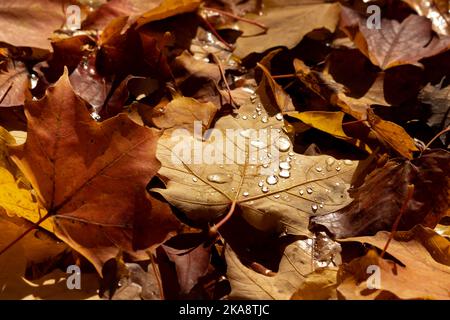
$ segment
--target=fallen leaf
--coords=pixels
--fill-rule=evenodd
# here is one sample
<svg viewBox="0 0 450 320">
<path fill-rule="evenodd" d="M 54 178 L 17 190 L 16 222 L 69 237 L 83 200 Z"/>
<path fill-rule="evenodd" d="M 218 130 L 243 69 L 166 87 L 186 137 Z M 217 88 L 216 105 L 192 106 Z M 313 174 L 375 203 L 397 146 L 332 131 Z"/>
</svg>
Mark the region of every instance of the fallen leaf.
<svg viewBox="0 0 450 320">
<path fill-rule="evenodd" d="M 257 91 L 261 96 L 262 94 L 261 90 L 267 91 L 265 82 L 268 83 L 270 90 L 273 95 L 274 99 L 279 110 L 283 113 L 293 111 L 295 110 L 295 108 L 290 97 L 276 81 L 272 77 L 269 70 L 262 64 L 258 63 L 258 67 L 263 71 L 264 77 Z"/>
<path fill-rule="evenodd" d="M 177 15 L 190 12 L 196 11 L 202 1 L 198 0 L 164 0 L 159 6 L 145 13 L 136 20 L 137 28 L 139 28 L 146 24 L 151 22 L 168 18 Z"/>
<path fill-rule="evenodd" d="M 431 105 L 431 115 L 427 120 L 427 124 L 440 130 L 444 129 L 450 125 L 450 86 L 444 87 L 444 89 L 440 83 L 437 87 L 430 84 L 427 84 L 420 93 L 419 98 L 422 102 L 426 103 Z M 445 136 L 440 136 L 444 143 Z"/>
<path fill-rule="evenodd" d="M 365 256 L 354 260 L 340 267 L 338 278 L 339 285 L 337 291 L 346 299 L 381 299 L 388 297 L 387 293 L 401 299 L 433 299 L 446 300 L 450 299 L 449 289 L 450 285 L 450 242 L 430 229 L 418 225 L 410 231 L 396 233 L 388 248 L 387 252 L 403 264 L 382 258 L 373 250 L 369 251 Z M 371 244 L 379 248 L 383 248 L 389 236 L 389 232 L 380 232 L 372 237 L 363 237 L 346 239 L 345 241 L 354 241 Z M 380 267 L 380 287 L 376 289 L 368 289 L 366 280 L 370 275 L 367 268 L 372 265 Z"/>
<path fill-rule="evenodd" d="M 237 115 L 221 117 L 216 123 L 215 128 L 206 132 L 202 143 L 202 124 L 198 123 L 193 135 L 186 128 L 165 133 L 159 140 L 157 155 L 162 164 L 159 174 L 166 179 L 166 189 L 156 187 L 153 191 L 159 193 L 170 203 L 179 209 L 191 219 L 202 221 L 211 221 L 218 218 L 237 205 L 247 221 L 258 229 L 297 234 L 311 234 L 308 230 L 309 217 L 335 211 L 347 205 L 349 200 L 347 192 L 357 161 L 341 161 L 325 155 L 319 156 L 306 156 L 292 152 L 292 142 L 281 132 L 283 124 L 281 113 L 275 117 L 268 116 L 258 98 L 247 98 L 247 102 L 241 106 Z M 280 171 L 280 167 L 288 168 Z"/>
<path fill-rule="evenodd" d="M 141 15 L 146 12 L 159 6 L 164 0 L 110 0 L 102 5 L 88 16 L 82 24 L 84 29 L 91 29 L 102 30 L 113 20 L 120 17 L 130 17 L 131 22 L 138 18 Z"/>
<path fill-rule="evenodd" d="M 157 203 L 155 199 L 147 199 L 145 187 L 160 166 L 153 152 L 159 133 L 154 130 L 138 126 L 123 114 L 101 123 L 96 123 L 90 116 L 85 105 L 73 92 L 66 72 L 54 87 L 50 87 L 45 98 L 25 105 L 28 122 L 28 134 L 26 144 L 11 148 L 11 157 L 31 183 L 37 194 L 40 203 L 44 205 L 55 228 L 55 234 L 89 259 L 101 274 L 102 263 L 117 255 L 120 249 L 132 253 L 134 248 L 141 248 L 144 243 L 146 247 L 163 241 L 167 234 L 176 224 L 167 206 Z M 157 210 L 152 210 L 152 206 L 157 206 Z"/>
<path fill-rule="evenodd" d="M 4 67 L 0 67 L 0 107 L 19 106 L 24 104 L 26 92 L 29 87 L 29 75 L 24 63 L 18 61 L 16 62 L 9 60 Z"/>
<path fill-rule="evenodd" d="M 154 123 L 158 128 L 165 129 L 184 128 L 191 129 L 194 122 L 198 121 L 202 123 L 202 130 L 209 128 L 216 113 L 217 109 L 215 105 L 210 102 L 206 103 L 201 103 L 192 98 L 182 97 L 177 97 L 166 105 L 160 108 L 152 119 Z"/>
<path fill-rule="evenodd" d="M 201 244 L 193 248 L 185 249 L 175 248 L 168 245 L 170 244 L 164 244 L 163 248 L 171 261 L 175 264 L 181 294 L 188 294 L 198 282 L 199 278 L 203 276 L 207 273 L 210 261 L 211 247 Z"/>
<path fill-rule="evenodd" d="M 447 0 L 402 0 L 413 8 L 419 15 L 424 16 L 431 20 L 433 24 L 433 30 L 440 34 L 445 35 L 450 35 L 450 15 L 449 4 Z"/>
<path fill-rule="evenodd" d="M 363 120 L 375 133 L 379 140 L 386 143 L 394 149 L 399 154 L 409 159 L 413 157 L 412 153 L 418 150 L 413 140 L 405 130 L 400 126 L 392 122 L 384 120 L 376 115 L 374 113 L 370 107 L 371 104 L 375 104 L 382 101 L 371 99 L 372 93 L 359 99 L 349 97 L 346 93 L 347 89 L 342 85 L 336 82 L 328 72 L 319 72 L 312 70 L 300 60 L 294 59 L 294 65 L 298 79 L 319 96 L 334 105 L 340 107 L 342 111 L 350 115 L 359 120 Z"/>
<path fill-rule="evenodd" d="M 267 33 L 263 33 L 261 29 L 247 23 L 239 23 L 239 29 L 245 33 L 236 42 L 236 47 L 234 54 L 241 58 L 243 58 L 254 52 L 261 53 L 271 48 L 279 46 L 284 46 L 290 49 L 296 46 L 306 34 L 315 29 L 325 28 L 333 33 L 338 23 L 340 9 L 338 4 L 334 3 L 326 3 L 307 5 L 300 5 L 284 6 L 277 3 L 276 7 L 268 7 L 261 16 L 250 14 L 246 15 L 246 18 L 252 19 L 268 27 Z"/>
<path fill-rule="evenodd" d="M 227 277 L 230 282 L 232 290 L 229 296 L 232 299 L 261 300 L 288 300 L 292 295 L 303 282 L 306 276 L 312 271 L 311 254 L 310 249 L 304 247 L 300 240 L 286 247 L 281 260 L 278 271 L 274 276 L 269 276 L 256 272 L 242 264 L 235 252 L 228 246 L 226 247 L 225 254 L 227 265 Z"/>
<path fill-rule="evenodd" d="M 27 0 L 18 2 L 13 0 L 3 0 L 0 5 L 0 41 L 8 43 L 14 46 L 33 47 L 47 50 L 51 50 L 50 40 L 49 39 L 54 31 L 63 27 L 66 21 L 65 11 L 65 7 L 70 4 L 70 1 L 50 0 Z"/>
<path fill-rule="evenodd" d="M 337 298 L 336 290 L 337 286 L 337 268 L 320 268 L 311 273 L 307 275 L 304 281 L 294 294 L 292 295 L 291 300 L 336 300 Z"/>
<path fill-rule="evenodd" d="M 438 38 L 432 34 L 431 21 L 426 18 L 415 15 L 411 15 L 400 23 L 395 20 L 381 19 L 381 29 L 374 28 L 369 29 L 364 18 L 360 17 L 351 9 L 343 7 L 341 13 L 343 22 L 342 27 L 353 40 L 358 48 L 376 65 L 385 70 L 399 65 L 408 64 L 419 64 L 419 60 L 428 57 L 436 55 L 450 48 L 450 37 L 446 37 Z M 358 27 L 361 34 L 353 35 L 347 29 L 351 27 Z"/>
<path fill-rule="evenodd" d="M 435 227 L 441 217 L 445 215 L 449 205 L 448 198 L 450 168 L 449 153 L 443 150 L 436 150 L 424 154 L 415 160 L 394 159 L 389 161 L 381 168 L 376 169 L 367 176 L 363 185 L 350 192 L 354 200 L 349 206 L 332 213 L 313 218 L 313 223 L 324 226 L 339 239 L 353 236 L 374 234 L 381 230 L 391 230 L 393 224 L 400 213 L 400 209 L 406 197 L 408 184 L 414 184 L 414 193 L 405 210 L 400 221 L 399 230 L 408 230 L 418 223 L 430 227 Z"/>
</svg>

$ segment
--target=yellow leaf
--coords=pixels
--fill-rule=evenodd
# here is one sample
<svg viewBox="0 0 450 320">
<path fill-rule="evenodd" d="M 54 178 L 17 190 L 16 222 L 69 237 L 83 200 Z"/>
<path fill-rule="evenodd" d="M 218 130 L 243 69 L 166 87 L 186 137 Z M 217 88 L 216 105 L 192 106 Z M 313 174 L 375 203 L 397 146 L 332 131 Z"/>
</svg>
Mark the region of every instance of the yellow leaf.
<svg viewBox="0 0 450 320">
<path fill-rule="evenodd" d="M 306 112 L 292 112 L 288 113 L 288 115 L 295 118 L 300 120 L 306 124 L 312 127 L 322 131 L 330 134 L 336 137 L 346 139 L 350 139 L 343 130 L 342 126 L 342 122 L 344 117 L 344 113 L 339 111 L 338 112 L 316 111 L 308 111 Z"/>
<path fill-rule="evenodd" d="M 15 144 L 15 139 L 5 129 L 0 127 L 0 207 L 6 211 L 8 215 L 22 217 L 30 221 L 35 223 L 41 219 L 46 214 L 46 210 L 40 207 L 38 203 L 34 200 L 30 190 L 24 188 L 20 188 L 14 174 L 17 170 L 9 160 L 6 148 L 8 144 Z M 50 220 L 45 220 L 40 226 L 50 231 L 53 230 L 52 224 Z"/>
</svg>

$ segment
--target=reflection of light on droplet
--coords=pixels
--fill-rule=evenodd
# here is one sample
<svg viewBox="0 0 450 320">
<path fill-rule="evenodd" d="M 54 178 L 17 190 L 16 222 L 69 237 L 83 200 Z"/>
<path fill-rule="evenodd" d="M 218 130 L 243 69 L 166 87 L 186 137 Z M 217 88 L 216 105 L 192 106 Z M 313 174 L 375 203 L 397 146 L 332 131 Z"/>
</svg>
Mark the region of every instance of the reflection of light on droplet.
<svg viewBox="0 0 450 320">
<path fill-rule="evenodd" d="M 280 198 L 280 196 L 281 195 L 277 194 L 275 195 L 274 196 L 275 200 L 276 199 Z"/>
<path fill-rule="evenodd" d="M 217 174 L 212 174 L 208 175 L 207 179 L 211 182 L 217 183 L 221 184 L 226 183 L 231 181 L 230 177 L 221 173 L 215 173 Z"/>
<path fill-rule="evenodd" d="M 283 152 L 288 151 L 291 145 L 290 140 L 288 138 L 284 137 L 280 137 L 277 142 L 277 148 L 281 151 Z"/>
<path fill-rule="evenodd" d="M 268 120 L 267 116 L 263 116 L 261 119 L 262 124 L 263 123 L 267 123 L 268 121 Z"/>
<path fill-rule="evenodd" d="M 317 172 L 321 172 L 322 171 L 322 167 L 319 166 L 315 168 Z"/>
<path fill-rule="evenodd" d="M 197 177 L 193 177 L 192 180 L 193 182 L 197 182 L 198 180 L 198 178 Z"/>
<path fill-rule="evenodd" d="M 243 117 L 242 115 L 242 120 L 247 120 L 248 118 L 245 114 Z"/>
<path fill-rule="evenodd" d="M 267 193 L 269 190 L 267 186 L 263 186 L 261 190 L 262 190 L 263 193 Z"/>
<path fill-rule="evenodd" d="M 283 120 L 283 115 L 280 113 L 279 113 L 275 115 L 276 120 L 281 121 Z"/>
<path fill-rule="evenodd" d="M 278 181 L 278 178 L 276 176 L 272 175 L 271 175 L 267 177 L 266 180 L 267 184 L 271 185 L 275 185 Z"/>
<path fill-rule="evenodd" d="M 300 195 L 303 195 L 304 194 L 304 190 L 302 189 L 300 189 L 299 192 Z"/>
<path fill-rule="evenodd" d="M 287 170 L 282 169 L 279 173 L 279 176 L 283 178 L 289 178 L 290 176 L 290 172 L 291 171 Z"/>
<path fill-rule="evenodd" d="M 243 191 L 243 196 L 245 197 L 249 196 L 249 192 L 245 191 L 244 193 Z"/>
<path fill-rule="evenodd" d="M 281 170 L 282 169 L 287 170 L 291 169 L 291 164 L 290 166 L 289 162 L 280 162 L 279 166 Z"/>
<path fill-rule="evenodd" d="M 307 188 L 307 192 L 308 194 L 312 194 L 313 192 L 314 191 L 310 188 Z"/>
<path fill-rule="evenodd" d="M 318 210 L 318 206 L 315 204 L 314 203 L 311 207 L 314 213 L 315 212 Z"/>
<path fill-rule="evenodd" d="M 339 166 L 335 168 L 337 172 L 338 170 L 338 173 L 341 169 L 341 166 L 340 168 Z"/>
<path fill-rule="evenodd" d="M 344 160 L 344 164 L 347 165 L 352 165 L 353 163 L 353 161 L 351 160 Z"/>
</svg>

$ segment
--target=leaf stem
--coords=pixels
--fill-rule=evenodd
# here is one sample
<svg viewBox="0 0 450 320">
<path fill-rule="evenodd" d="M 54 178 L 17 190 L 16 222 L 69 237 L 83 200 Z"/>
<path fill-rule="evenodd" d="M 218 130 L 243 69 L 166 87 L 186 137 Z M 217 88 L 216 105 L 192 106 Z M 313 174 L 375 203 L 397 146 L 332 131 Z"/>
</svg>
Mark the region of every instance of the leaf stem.
<svg viewBox="0 0 450 320">
<path fill-rule="evenodd" d="M 204 10 L 211 11 L 236 19 L 247 23 L 250 24 L 257 26 L 266 31 L 269 29 L 267 26 L 261 23 L 251 19 L 249 19 L 242 17 L 236 15 L 219 9 L 208 7 L 203 7 Z"/>
<path fill-rule="evenodd" d="M 425 147 L 425 150 L 428 149 L 433 142 L 442 135 L 450 131 L 450 126 L 449 126 L 443 130 L 436 135 Z"/>
<path fill-rule="evenodd" d="M 394 235 L 398 228 L 401 218 L 406 210 L 406 208 L 409 202 L 412 198 L 414 191 L 414 186 L 415 185 L 411 184 L 407 186 L 407 194 L 405 199 L 400 210 L 400 212 L 393 225 L 392 230 L 387 242 L 386 243 L 380 256 L 382 258 L 387 250 L 390 243 L 394 236 Z"/>
<path fill-rule="evenodd" d="M 42 223 L 51 216 L 51 213 L 49 211 L 45 216 L 41 218 L 32 226 L 25 231 L 19 236 L 0 251 L 0 256 L 21 240 L 26 236 L 32 231 L 34 230 Z"/>
</svg>

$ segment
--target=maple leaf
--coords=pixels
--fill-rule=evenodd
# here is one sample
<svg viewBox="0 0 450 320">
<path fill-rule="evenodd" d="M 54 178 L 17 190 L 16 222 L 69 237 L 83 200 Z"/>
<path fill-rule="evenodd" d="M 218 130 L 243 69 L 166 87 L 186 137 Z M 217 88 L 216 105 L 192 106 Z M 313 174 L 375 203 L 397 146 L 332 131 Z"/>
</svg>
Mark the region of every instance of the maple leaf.
<svg viewBox="0 0 450 320">
<path fill-rule="evenodd" d="M 237 204 L 245 218 L 258 229 L 299 234 L 311 234 L 308 230 L 309 217 L 335 211 L 350 203 L 347 192 L 358 161 L 338 160 L 328 156 L 306 156 L 293 152 L 292 142 L 282 133 L 283 123 L 281 113 L 274 117 L 268 116 L 258 98 L 254 96 L 247 99 L 246 103 L 240 107 L 238 114 L 223 117 L 217 121 L 214 129 L 204 140 L 185 129 L 167 131 L 159 140 L 157 155 L 162 164 L 159 174 L 167 179 L 166 189 L 156 187 L 153 191 L 159 193 L 170 203 L 183 211 L 190 219 L 202 221 L 212 221 L 227 212 L 232 213 Z M 204 150 L 203 162 L 196 160 L 195 154 Z M 251 136 L 253 131 L 262 130 L 260 136 Z M 227 136 L 230 130 L 234 132 L 231 136 Z"/>
<path fill-rule="evenodd" d="M 324 28 L 333 32 L 337 25 L 339 18 L 339 13 L 340 9 L 338 4 L 334 3 L 307 4 L 286 6 L 277 3 L 276 6 L 267 8 L 264 15 L 260 16 L 251 14 L 245 16 L 253 19 L 257 22 L 269 27 L 266 33 L 261 33 L 261 29 L 247 23 L 239 23 L 239 28 L 245 33 L 236 41 L 236 47 L 234 54 L 242 58 L 254 52 L 261 53 L 273 47 L 284 46 L 290 49 L 296 46 L 306 34 L 315 29 Z"/>
<path fill-rule="evenodd" d="M 380 98 L 373 97 L 372 94 L 367 93 L 367 96 L 357 99 L 350 97 L 346 94 L 346 88 L 342 85 L 336 82 L 328 72 L 319 72 L 312 70 L 300 60 L 294 59 L 294 65 L 298 79 L 319 96 L 334 105 L 340 107 L 342 111 L 362 121 L 366 121 L 366 125 L 370 127 L 380 141 L 385 142 L 400 154 L 408 159 L 412 159 L 412 153 L 419 150 L 415 145 L 414 141 L 402 127 L 392 122 L 384 120 L 375 114 L 370 107 L 371 104 L 376 104 L 380 102 Z"/>
<path fill-rule="evenodd" d="M 41 0 L 37 1 L 33 0 L 18 1 L 10 0 L 5 0 L 0 2 L 0 41 L 8 43 L 15 46 L 33 47 L 42 49 L 51 50 L 50 40 L 49 39 L 53 32 L 63 26 L 66 20 L 64 4 L 69 5 L 69 1 L 49 0 Z"/>
<path fill-rule="evenodd" d="M 305 278 L 312 270 L 312 257 L 310 248 L 305 248 L 300 240 L 291 244 L 285 248 L 277 273 L 271 276 L 265 275 L 257 272 L 243 265 L 234 251 L 228 246 L 226 247 L 225 254 L 227 265 L 227 277 L 230 282 L 232 290 L 229 296 L 233 299 L 272 300 L 288 300 L 292 295 L 303 282 Z"/>
<path fill-rule="evenodd" d="M 381 168 L 376 169 L 367 176 L 363 185 L 356 189 L 351 191 L 351 196 L 355 199 L 350 205 L 343 209 L 320 217 L 315 217 L 313 223 L 324 225 L 338 238 L 361 235 L 373 234 L 381 230 L 390 229 L 398 216 L 406 195 L 408 184 L 414 184 L 414 192 L 402 216 L 399 227 L 402 230 L 409 229 L 420 223 L 433 228 L 445 214 L 448 209 L 448 197 L 450 168 L 449 153 L 443 150 L 435 150 L 427 153 L 416 159 L 412 160 L 393 159 L 389 161 Z"/>
<path fill-rule="evenodd" d="M 433 30 L 441 34 L 446 35 L 450 35 L 450 15 L 449 4 L 447 0 L 402 0 L 411 6 L 419 15 L 424 16 L 428 18 L 432 21 L 433 25 Z"/>
<path fill-rule="evenodd" d="M 84 102 L 75 95 L 70 85 L 67 70 L 54 87 L 49 88 L 45 97 L 38 101 L 29 102 L 25 105 L 28 122 L 28 135 L 25 145 L 10 147 L 11 157 L 31 183 L 37 194 L 39 202 L 48 210 L 48 214 L 54 226 L 55 234 L 89 259 L 101 275 L 101 266 L 103 262 L 117 255 L 120 250 L 131 252 L 137 248 L 141 249 L 163 241 L 167 234 L 176 224 L 167 206 L 152 198 L 147 198 L 145 188 L 159 167 L 154 151 L 159 133 L 155 130 L 138 126 L 123 114 L 101 123 L 97 123 L 91 118 Z"/>
<path fill-rule="evenodd" d="M 402 299 L 449 299 L 450 275 L 450 242 L 437 234 L 432 230 L 419 225 L 409 231 L 396 233 L 388 248 L 387 252 L 400 262 L 384 259 L 372 250 L 363 257 L 352 260 L 351 262 L 340 267 L 338 278 L 339 285 L 337 291 L 346 299 L 379 299 L 396 297 Z M 383 248 L 389 236 L 389 232 L 380 232 L 372 237 L 365 237 L 351 238 L 344 240 L 371 244 L 378 248 Z M 368 289 L 366 281 L 370 274 L 366 272 L 369 265 L 379 266 L 381 279 L 379 288 Z"/>
<path fill-rule="evenodd" d="M 341 13 L 341 27 L 354 42 L 358 48 L 376 65 L 385 70 L 399 65 L 408 64 L 419 64 L 420 59 L 433 56 L 450 48 L 450 37 L 445 37 L 439 38 L 433 35 L 432 36 L 431 23 L 427 18 L 415 15 L 411 15 L 400 23 L 395 20 L 382 19 L 380 29 L 369 29 L 364 19 L 351 9 L 343 7 Z M 354 35 L 348 28 L 357 26 L 361 34 Z"/>
<path fill-rule="evenodd" d="M 23 105 L 25 98 L 26 91 L 29 86 L 29 81 L 28 72 L 23 62 L 13 62 L 12 60 L 8 60 L 3 69 L 3 66 L 0 66 L 0 107 L 17 106 Z"/>
</svg>

